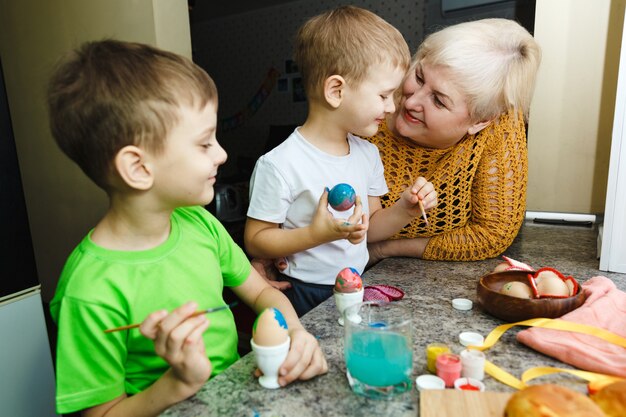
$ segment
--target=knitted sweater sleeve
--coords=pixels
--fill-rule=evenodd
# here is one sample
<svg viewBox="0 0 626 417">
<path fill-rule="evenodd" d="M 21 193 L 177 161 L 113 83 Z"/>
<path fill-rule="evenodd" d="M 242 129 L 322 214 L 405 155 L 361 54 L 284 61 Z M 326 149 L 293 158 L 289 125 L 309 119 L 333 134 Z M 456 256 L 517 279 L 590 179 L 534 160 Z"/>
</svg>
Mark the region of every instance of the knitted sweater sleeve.
<svg viewBox="0 0 626 417">
<path fill-rule="evenodd" d="M 499 123 L 495 123 L 478 133 L 478 141 L 485 141 L 483 151 L 479 158 L 477 167 L 470 190 L 469 215 L 464 225 L 431 236 L 423 255 L 423 259 L 438 260 L 469 261 L 494 257 L 500 254 L 510 246 L 518 232 L 524 219 L 527 185 L 528 169 L 526 137 L 523 117 L 510 114 L 501 116 Z"/>
</svg>

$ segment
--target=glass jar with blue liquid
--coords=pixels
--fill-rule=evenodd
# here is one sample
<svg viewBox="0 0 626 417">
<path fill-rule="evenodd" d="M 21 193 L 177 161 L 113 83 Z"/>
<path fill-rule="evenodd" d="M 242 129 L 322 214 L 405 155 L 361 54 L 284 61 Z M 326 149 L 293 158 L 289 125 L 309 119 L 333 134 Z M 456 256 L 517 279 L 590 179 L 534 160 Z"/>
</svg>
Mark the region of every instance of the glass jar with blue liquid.
<svg viewBox="0 0 626 417">
<path fill-rule="evenodd" d="M 412 327 L 410 312 L 400 304 L 393 302 L 368 301 L 351 306 L 344 311 L 345 334 L 344 343 L 344 351 L 348 380 L 353 391 L 358 394 L 373 398 L 385 398 L 401 394 L 410 390 L 413 358 Z"/>
</svg>

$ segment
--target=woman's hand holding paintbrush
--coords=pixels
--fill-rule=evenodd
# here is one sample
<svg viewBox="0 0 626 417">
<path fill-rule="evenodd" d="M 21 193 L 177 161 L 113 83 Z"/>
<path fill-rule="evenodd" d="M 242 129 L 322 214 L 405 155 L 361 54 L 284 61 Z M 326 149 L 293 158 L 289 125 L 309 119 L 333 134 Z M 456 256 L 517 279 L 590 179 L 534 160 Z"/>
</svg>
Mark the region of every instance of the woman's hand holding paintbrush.
<svg viewBox="0 0 626 417">
<path fill-rule="evenodd" d="M 189 318 L 198 316 L 200 315 L 207 314 L 226 309 L 231 308 L 239 303 L 236 301 L 226 305 L 220 306 L 206 309 L 197 311 L 191 314 Z M 134 324 L 113 328 L 104 330 L 105 333 L 109 333 L 114 332 L 131 329 L 140 327 L 141 323 Z"/>
</svg>

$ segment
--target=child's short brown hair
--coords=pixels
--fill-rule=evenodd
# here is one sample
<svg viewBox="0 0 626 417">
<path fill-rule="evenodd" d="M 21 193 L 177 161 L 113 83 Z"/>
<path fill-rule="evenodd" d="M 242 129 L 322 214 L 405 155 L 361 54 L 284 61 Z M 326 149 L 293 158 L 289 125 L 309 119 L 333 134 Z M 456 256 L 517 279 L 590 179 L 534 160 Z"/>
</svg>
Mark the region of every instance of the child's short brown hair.
<svg viewBox="0 0 626 417">
<path fill-rule="evenodd" d="M 62 59 L 51 78 L 48 91 L 48 103 L 51 131 L 60 148 L 101 188 L 108 190 L 113 157 L 125 146 L 138 145 L 154 152 L 161 151 L 168 133 L 178 121 L 180 105 L 186 105 L 202 108 L 210 101 L 217 101 L 217 90 L 213 81 L 205 71 L 184 57 L 143 44 L 109 40 L 86 43 Z"/>
<path fill-rule="evenodd" d="M 397 29 L 380 17 L 370 11 L 352 6 L 342 6 L 309 19 L 297 32 L 294 47 L 294 58 L 301 72 L 306 93 L 309 97 L 321 93 L 324 80 L 332 75 L 339 75 L 345 78 L 347 82 L 357 84 L 367 77 L 370 66 L 377 64 L 389 64 L 405 69 L 409 68 L 410 55 L 407 43 Z"/>
</svg>

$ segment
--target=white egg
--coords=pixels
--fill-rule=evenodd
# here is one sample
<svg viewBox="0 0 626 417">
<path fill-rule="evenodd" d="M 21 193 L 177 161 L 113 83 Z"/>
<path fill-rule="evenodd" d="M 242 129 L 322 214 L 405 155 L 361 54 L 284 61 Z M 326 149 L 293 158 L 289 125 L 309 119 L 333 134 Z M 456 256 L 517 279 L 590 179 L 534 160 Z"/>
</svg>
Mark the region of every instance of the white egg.
<svg viewBox="0 0 626 417">
<path fill-rule="evenodd" d="M 495 273 L 504 271 L 511 267 L 511 265 L 507 262 L 502 262 L 495 267 L 493 271 Z"/>
<path fill-rule="evenodd" d="M 284 343 L 288 338 L 288 327 L 285 318 L 279 310 L 275 308 L 267 308 L 261 312 L 255 321 L 253 327 L 253 332 L 252 336 L 254 343 L 260 346 L 275 346 Z"/>
<path fill-rule="evenodd" d="M 570 291 L 567 285 L 558 275 L 551 271 L 541 271 L 535 279 L 537 290 L 540 296 L 557 296 L 561 297 L 570 295 Z"/>
<path fill-rule="evenodd" d="M 532 290 L 531 290 L 530 286 L 522 282 L 516 281 L 512 281 L 503 285 L 500 291 L 501 294 L 507 295 L 513 297 L 527 299 L 533 298 Z"/>
</svg>

